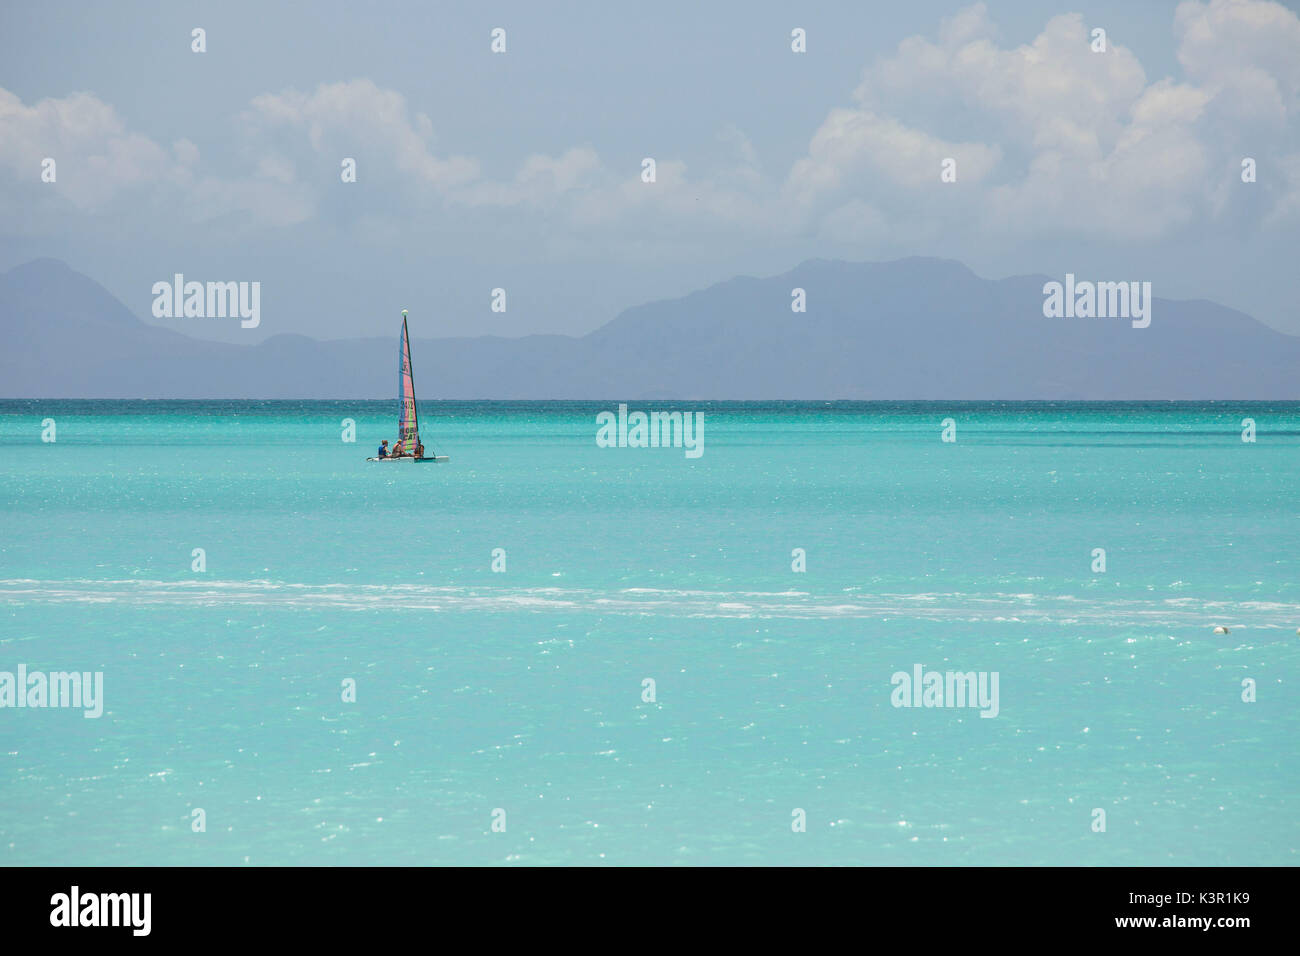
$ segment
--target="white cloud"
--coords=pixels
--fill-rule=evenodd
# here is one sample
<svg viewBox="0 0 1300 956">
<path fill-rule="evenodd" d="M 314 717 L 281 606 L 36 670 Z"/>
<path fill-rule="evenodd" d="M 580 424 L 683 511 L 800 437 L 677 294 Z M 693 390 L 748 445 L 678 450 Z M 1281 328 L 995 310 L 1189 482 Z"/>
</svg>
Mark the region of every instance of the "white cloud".
<svg viewBox="0 0 1300 956">
<path fill-rule="evenodd" d="M 832 109 L 790 174 L 790 186 L 802 197 L 836 195 L 837 208 L 860 197 L 878 203 L 888 189 L 903 189 L 908 200 L 885 210 L 902 226 L 906 208 L 935 213 L 934 194 L 943 189 L 935 170 L 935 155 L 959 155 L 959 181 L 982 184 L 953 205 L 982 232 L 1025 238 L 1048 236 L 1134 240 L 1155 238 L 1192 223 L 1231 211 L 1229 182 L 1241 158 L 1242 130 L 1255 115 L 1272 123 L 1266 136 L 1256 126 L 1252 149 L 1282 156 L 1294 151 L 1295 131 L 1277 128 L 1294 111 L 1300 83 L 1300 18 L 1274 3 L 1257 0 L 1214 0 L 1180 4 L 1173 24 L 1187 83 L 1164 79 L 1149 84 L 1137 57 L 1112 35 L 1105 53 L 1092 51 L 1090 28 L 1079 13 L 1052 17 L 1032 42 L 1013 48 L 1000 48 L 985 6 L 977 3 L 943 22 L 936 40 L 907 37 L 893 54 L 867 67 L 855 92 L 856 109 Z M 986 131 L 981 143 L 949 142 L 943 132 L 953 126 Z M 1280 208 L 1297 206 L 1282 175 L 1274 185 Z"/>
<path fill-rule="evenodd" d="M 285 187 L 292 179 L 292 168 L 285 159 L 267 156 L 253 174 L 241 180 L 202 175 L 200 151 L 192 141 L 180 138 L 167 149 L 142 134 L 129 131 L 112 106 L 87 93 L 75 93 L 63 98 L 47 98 L 27 107 L 12 93 L 0 88 L 0 164 L 9 167 L 20 185 L 24 179 L 39 192 L 31 193 L 35 204 L 63 202 L 86 214 L 120 212 L 126 202 L 153 214 L 161 207 L 191 223 L 242 214 L 256 224 L 275 226 L 302 222 L 312 214 L 311 200 L 301 188 Z M 51 184 L 40 183 L 41 160 L 46 157 L 55 159 L 57 179 Z"/>
<path fill-rule="evenodd" d="M 15 94 L 0 88 L 0 164 L 8 168 L 19 182 L 40 183 L 42 161 L 47 157 L 55 159 L 57 179 L 54 188 L 81 211 L 96 211 L 124 192 L 165 182 L 184 180 L 184 165 L 147 137 L 128 132 L 113 107 L 86 93 L 76 93 L 63 98 L 48 98 L 26 107 Z"/>
<path fill-rule="evenodd" d="M 804 200 L 811 201 L 819 194 L 839 190 L 855 180 L 876 183 L 883 179 L 886 186 L 926 187 L 939 183 L 940 165 L 944 158 L 957 158 L 960 179 L 978 182 L 989 174 L 1000 159 L 1000 148 L 977 143 L 949 142 L 908 126 L 895 119 L 866 110 L 834 109 L 813 137 L 806 157 L 796 162 L 788 178 L 787 189 Z"/>
<path fill-rule="evenodd" d="M 84 92 L 28 105 L 0 89 L 0 165 L 37 184 L 41 157 L 59 159 L 59 196 L 83 212 L 99 212 L 130 195 L 198 222 L 230 220 L 271 228 L 311 221 L 327 206 L 342 156 L 358 157 L 360 179 L 402 209 L 414 204 L 479 217 L 478 226 L 604 247 L 653 243 L 691 255 L 729 239 L 735 243 L 823 238 L 852 244 L 882 240 L 924 243 L 941 234 L 983 244 L 985 237 L 1147 240 L 1233 216 L 1254 216 L 1276 228 L 1300 218 L 1300 145 L 1293 120 L 1300 102 L 1300 17 L 1268 0 L 1190 0 L 1179 5 L 1170 26 L 1184 76 L 1150 81 L 1124 38 L 1111 35 L 1106 53 L 1093 53 L 1089 25 L 1079 13 L 1053 16 L 1029 43 L 1004 47 L 983 3 L 966 8 L 939 23 L 933 38 L 909 37 L 863 71 L 849 105 L 830 108 L 789 170 L 769 174 L 745 131 L 724 124 L 708 163 L 658 156 L 657 183 L 642 183 L 638 162 L 612 165 L 590 146 L 576 145 L 555 155 L 522 152 L 513 176 L 489 179 L 478 160 L 437 142 L 433 121 L 399 94 L 364 78 L 258 95 L 238 117 L 237 142 L 243 168 L 215 173 L 188 139 L 165 147 L 126 127 L 111 106 Z M 1239 160 L 1248 154 L 1260 162 L 1259 203 L 1241 203 Z M 957 160 L 958 184 L 940 182 L 940 161 Z M 394 209 L 372 208 L 362 215 L 384 219 Z M 16 203 L 11 185 L 0 192 L 6 208 Z"/>
<path fill-rule="evenodd" d="M 575 190 L 593 185 L 605 174 L 599 156 L 590 147 L 572 148 L 557 158 L 535 153 L 524 161 L 513 180 L 508 182 L 478 182 L 451 195 L 451 199 L 473 205 L 514 206 L 524 204 L 545 204 Z"/>
<path fill-rule="evenodd" d="M 447 190 L 479 179 L 480 171 L 478 161 L 461 155 L 438 157 L 432 150 L 432 123 L 424 113 L 412 116 L 404 98 L 399 92 L 382 89 L 367 79 L 319 85 L 311 94 L 292 90 L 256 96 L 244 118 L 254 141 L 261 131 L 288 127 L 304 134 L 314 152 L 342 156 L 353 155 L 363 146 L 373 155 L 387 156 L 395 169 L 436 190 Z"/>
<path fill-rule="evenodd" d="M 1240 107 L 1252 102 L 1266 111 L 1275 111 L 1281 116 L 1294 114 L 1300 94 L 1300 18 L 1282 5 L 1264 0 L 1212 0 L 1208 3 L 1189 0 L 1177 6 L 1173 29 L 1178 42 L 1178 60 L 1189 77 L 1215 94 L 1230 91 Z"/>
</svg>

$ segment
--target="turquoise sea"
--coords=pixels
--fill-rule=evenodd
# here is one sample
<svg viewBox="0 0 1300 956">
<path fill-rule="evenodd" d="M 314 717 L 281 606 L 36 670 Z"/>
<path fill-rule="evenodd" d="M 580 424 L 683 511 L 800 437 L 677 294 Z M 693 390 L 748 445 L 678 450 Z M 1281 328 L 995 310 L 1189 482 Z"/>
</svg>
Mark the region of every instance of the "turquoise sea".
<svg viewBox="0 0 1300 956">
<path fill-rule="evenodd" d="M 0 401 L 0 670 L 103 672 L 104 715 L 88 720 L 76 709 L 0 708 L 0 862 L 7 864 L 615 864 L 1295 864 L 1300 842 L 1300 403 L 629 403 L 633 409 L 703 412 L 705 449 L 596 447 L 596 415 L 618 403 L 421 403 L 422 435 L 450 464 L 366 464 L 380 438 L 396 438 L 396 402 L 156 402 Z M 999 712 L 990 720 L 971 707 L 893 707 L 892 674 L 922 668 L 999 674 Z M 1258 440 L 1243 442 L 1243 418 L 1255 419 Z M 943 419 L 954 419 L 956 442 L 941 441 Z"/>
</svg>

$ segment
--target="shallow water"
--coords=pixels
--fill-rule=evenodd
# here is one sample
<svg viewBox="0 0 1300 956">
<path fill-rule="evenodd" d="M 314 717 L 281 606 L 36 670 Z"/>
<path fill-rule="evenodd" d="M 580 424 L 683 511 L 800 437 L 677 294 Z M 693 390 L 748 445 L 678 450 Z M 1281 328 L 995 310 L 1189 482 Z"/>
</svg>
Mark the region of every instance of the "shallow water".
<svg viewBox="0 0 1300 956">
<path fill-rule="evenodd" d="M 379 438 L 395 438 L 395 403 L 0 401 L 0 671 L 103 671 L 104 715 L 92 720 L 71 709 L 0 709 L 0 861 L 8 864 L 549 863 L 1289 864 L 1298 852 L 1296 671 L 1300 621 L 1300 403 L 1123 404 L 633 403 L 633 408 L 704 411 L 706 451 L 596 447 L 596 413 L 617 403 L 421 403 L 422 436 L 450 465 L 366 465 Z M 970 708 L 893 707 L 891 677 L 914 667 L 999 674 L 998 716 Z M 1257 420 L 1258 441 L 1241 442 L 1242 418 Z M 957 442 L 939 440 L 945 417 L 957 421 Z M 356 444 L 342 442 L 343 418 L 356 420 Z M 55 419 L 57 442 L 40 441 L 44 418 Z M 806 811 L 807 833 L 791 832 L 794 809 Z M 794 548 L 806 551 L 806 573 L 791 571 Z M 1093 549 L 1106 549 L 1106 572 L 1093 573 Z M 1256 681 L 1256 702 L 1242 702 L 1243 679 Z M 356 681 L 356 703 L 341 700 L 344 679 Z M 193 809 L 205 810 L 206 832 L 192 832 Z M 506 832 L 491 831 L 494 809 L 505 810 Z M 1106 811 L 1106 832 L 1093 832 L 1094 809 Z M 642 701 L 644 678 L 655 680 L 655 702 Z"/>
</svg>

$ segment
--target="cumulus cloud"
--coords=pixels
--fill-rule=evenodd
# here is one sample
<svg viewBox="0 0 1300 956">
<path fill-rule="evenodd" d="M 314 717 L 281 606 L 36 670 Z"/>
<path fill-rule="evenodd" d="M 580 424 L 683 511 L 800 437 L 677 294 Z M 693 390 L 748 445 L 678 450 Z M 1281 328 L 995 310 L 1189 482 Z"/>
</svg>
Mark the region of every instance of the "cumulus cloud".
<svg viewBox="0 0 1300 956">
<path fill-rule="evenodd" d="M 1133 53 L 1114 42 L 1103 55 L 1092 52 L 1089 32 L 1080 14 L 1066 14 L 1052 18 L 1033 42 L 1013 49 L 1000 49 L 990 37 L 994 30 L 982 3 L 961 14 L 962 29 L 945 31 L 938 45 L 917 37 L 901 44 L 897 55 L 867 70 L 854 96 L 862 103 L 890 102 L 908 90 L 922 91 L 926 96 L 953 97 L 965 106 L 994 116 L 1001 135 L 1011 135 L 1038 148 L 1099 148 L 1116 137 L 1127 108 L 1145 87 L 1145 74 Z"/>
<path fill-rule="evenodd" d="M 179 139 L 168 148 L 137 132 L 129 131 L 112 106 L 87 93 L 44 99 L 28 107 L 10 91 L 0 89 L 0 164 L 11 171 L 16 190 L 31 196 L 40 209 L 60 201 L 85 214 L 108 214 L 127 202 L 152 212 L 162 209 L 194 223 L 241 213 L 259 225 L 288 225 L 308 219 L 313 206 L 303 189 L 293 187 L 291 166 L 271 156 L 242 179 L 204 175 L 199 148 L 188 139 Z M 47 156 L 55 161 L 56 180 L 53 188 L 41 188 L 41 164 Z M 17 205 L 17 200 L 9 196 L 6 205 Z"/>
<path fill-rule="evenodd" d="M 285 227 L 308 221 L 318 214 L 327 183 L 305 181 L 298 170 L 322 156 L 337 165 L 344 156 L 364 156 L 361 173 L 417 200 L 420 195 L 464 206 L 541 206 L 583 187 L 598 187 L 614 179 L 591 148 L 578 147 L 554 157 L 537 153 L 524 158 L 514 178 L 497 183 L 483 178 L 478 160 L 462 155 L 440 155 L 434 147 L 433 126 L 427 115 L 411 111 L 402 95 L 364 79 L 320 85 L 311 92 L 289 90 L 257 96 L 237 118 L 239 153 L 245 159 L 244 169 L 205 173 L 198 146 L 184 138 L 167 148 L 139 132 L 129 131 L 112 106 L 87 93 L 44 99 L 28 107 L 10 91 L 0 89 L 0 165 L 14 175 L 12 181 L 37 203 L 63 202 L 84 213 L 98 213 L 124 201 L 153 210 L 166 207 L 170 217 L 198 223 L 241 218 L 252 227 Z M 40 183 L 41 161 L 48 156 L 57 162 L 57 191 L 32 192 Z M 19 203 L 7 189 L 0 196 L 6 207 Z"/>
<path fill-rule="evenodd" d="M 519 205 L 545 205 L 576 190 L 590 187 L 607 175 L 595 150 L 586 147 L 572 148 L 557 158 L 541 154 L 530 155 L 522 164 L 513 180 L 505 182 L 479 182 L 451 195 L 454 200 L 472 205 L 502 206 L 507 207 Z"/>
<path fill-rule="evenodd" d="M 914 188 L 938 183 L 941 159 L 958 158 L 962 178 L 978 182 L 988 175 L 1000 158 L 1000 147 L 971 142 L 961 143 L 947 141 L 905 124 L 896 119 L 865 110 L 834 109 L 813 136 L 806 156 L 795 163 L 788 180 L 789 189 L 809 202 L 819 193 L 837 191 L 853 181 L 862 180 Z"/>
<path fill-rule="evenodd" d="M 512 175 L 488 178 L 478 160 L 437 141 L 434 122 L 397 92 L 361 78 L 258 95 L 235 117 L 240 170 L 207 170 L 197 146 L 187 139 L 165 146 L 126 128 L 111 106 L 84 92 L 28 105 L 0 89 L 0 164 L 36 184 L 42 156 L 59 159 L 59 196 L 79 211 L 98 212 L 129 195 L 174 208 L 194 222 L 239 218 L 259 228 L 310 222 L 333 200 L 340 158 L 357 157 L 360 181 L 377 186 L 362 217 L 379 218 L 413 204 L 488 217 L 522 231 L 603 249 L 613 240 L 706 245 L 729 236 L 735 243 L 815 237 L 850 243 L 895 239 L 924 243 L 939 233 L 981 243 L 986 236 L 1148 240 L 1234 216 L 1253 216 L 1268 227 L 1286 226 L 1300 216 L 1300 150 L 1294 120 L 1300 101 L 1300 16 L 1269 0 L 1185 0 L 1170 23 L 1183 76 L 1150 79 L 1123 37 L 1110 35 L 1105 53 L 1092 51 L 1091 25 L 1076 12 L 1051 17 L 1028 44 L 1005 45 L 985 5 L 977 2 L 937 24 L 933 36 L 911 36 L 864 69 L 846 104 L 829 107 L 791 167 L 770 174 L 746 132 L 730 124 L 719 129 L 711 163 L 657 156 L 657 182 L 641 183 L 639 164 L 613 166 L 589 145 L 576 145 L 554 155 L 522 151 Z M 1259 202 L 1241 203 L 1240 161 L 1246 155 L 1260 162 Z M 957 184 L 940 182 L 941 162 L 956 160 Z M 390 197 L 392 210 L 375 207 L 380 195 Z"/>
<path fill-rule="evenodd" d="M 936 38 L 911 37 L 866 69 L 853 95 L 857 106 L 831 110 L 790 174 L 788 187 L 806 200 L 839 196 L 831 214 L 842 224 L 851 205 L 867 200 L 902 222 L 906 210 L 885 190 L 902 190 L 910 209 L 936 213 L 939 157 L 958 157 L 959 182 L 980 184 L 946 208 L 987 233 L 1029 238 L 1045 236 L 1145 240 L 1229 213 L 1242 155 L 1270 155 L 1277 174 L 1263 190 L 1272 192 L 1273 223 L 1296 205 L 1287 157 L 1294 154 L 1295 131 L 1285 128 L 1300 89 L 1300 18 L 1277 4 L 1258 0 L 1189 0 L 1178 7 L 1173 27 L 1186 80 L 1149 80 L 1133 52 L 1112 36 L 1105 52 L 1093 52 L 1090 26 L 1075 12 L 1052 17 L 1030 44 L 1002 48 L 985 4 L 975 4 L 941 23 Z M 952 142 L 946 129 L 981 130 L 980 141 Z"/>
<path fill-rule="evenodd" d="M 1190 0 L 1177 6 L 1173 27 L 1178 44 L 1178 59 L 1188 77 L 1225 107 L 1225 116 L 1234 116 L 1238 121 L 1259 119 L 1279 123 L 1294 118 L 1300 89 L 1300 17 L 1279 4 L 1262 0 L 1213 0 L 1209 3 Z"/>
<path fill-rule="evenodd" d="M 0 88 L 0 163 L 19 181 L 40 182 L 42 160 L 52 157 L 61 193 L 79 210 L 95 212 L 123 193 L 162 182 L 187 182 L 193 155 L 189 148 L 193 144 L 178 144 L 174 154 L 141 134 L 129 132 L 112 106 L 87 93 L 76 93 L 63 98 L 48 98 L 26 107 L 15 94 Z"/>
<path fill-rule="evenodd" d="M 480 171 L 478 161 L 461 155 L 439 156 L 432 150 L 433 128 L 427 114 L 411 113 L 404 97 L 396 91 L 382 89 L 368 79 L 322 84 L 309 94 L 293 90 L 257 96 L 243 117 L 250 139 L 256 141 L 265 131 L 289 129 L 301 133 L 314 152 L 341 156 L 352 155 L 362 146 L 370 155 L 385 157 L 396 170 L 435 190 L 447 190 L 479 179 Z"/>
</svg>

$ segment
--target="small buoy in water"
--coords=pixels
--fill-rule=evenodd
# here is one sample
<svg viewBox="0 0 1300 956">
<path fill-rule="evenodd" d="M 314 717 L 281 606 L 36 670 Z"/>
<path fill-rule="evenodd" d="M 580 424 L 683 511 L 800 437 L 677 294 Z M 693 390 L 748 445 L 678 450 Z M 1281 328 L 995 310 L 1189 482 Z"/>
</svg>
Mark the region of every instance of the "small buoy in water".
<svg viewBox="0 0 1300 956">
<path fill-rule="evenodd" d="M 1216 626 L 1213 630 L 1213 634 L 1229 634 L 1230 630 L 1224 626 Z"/>
</svg>

